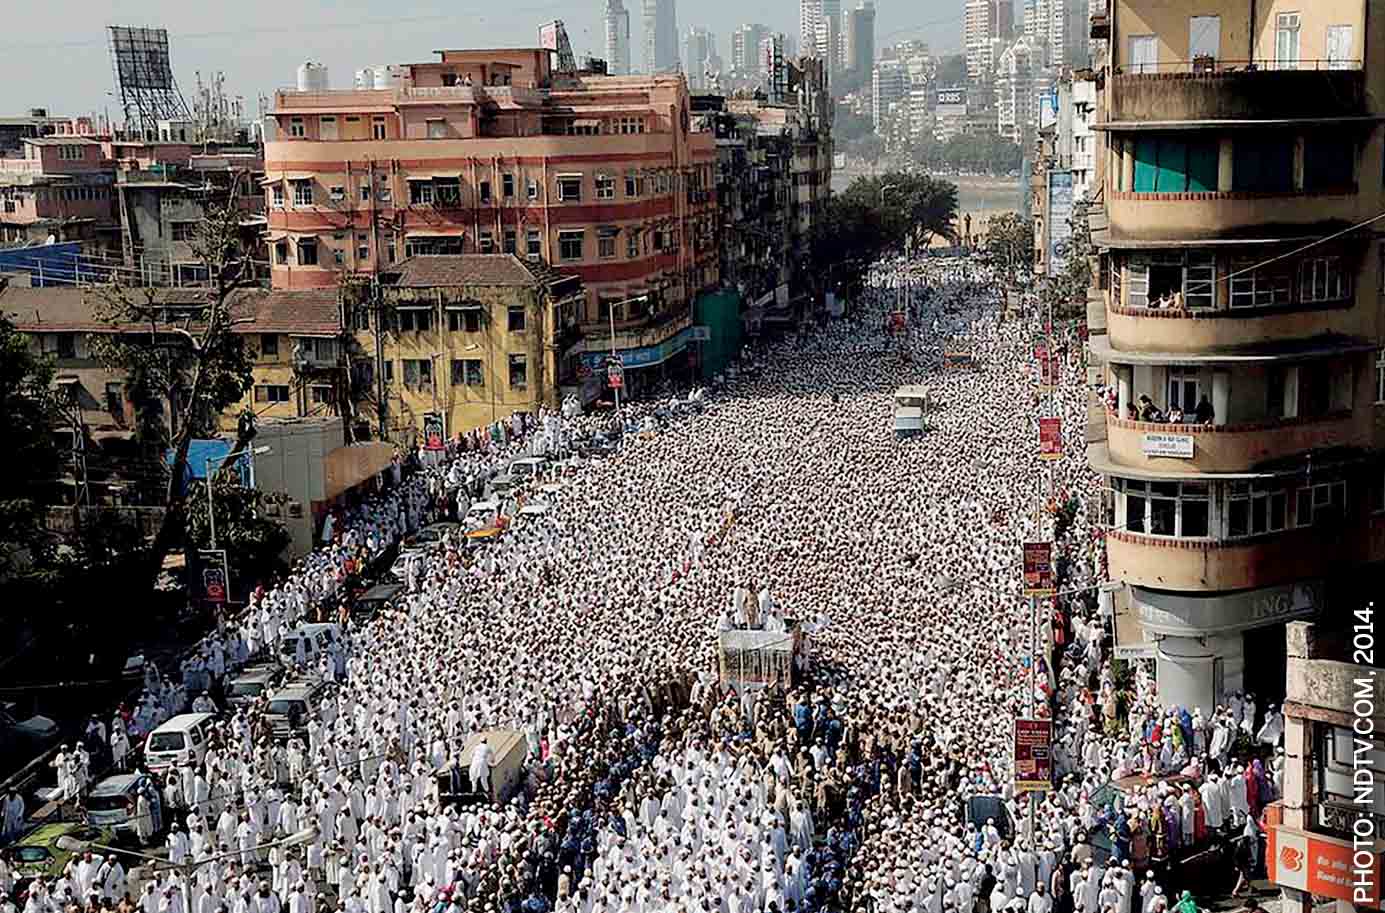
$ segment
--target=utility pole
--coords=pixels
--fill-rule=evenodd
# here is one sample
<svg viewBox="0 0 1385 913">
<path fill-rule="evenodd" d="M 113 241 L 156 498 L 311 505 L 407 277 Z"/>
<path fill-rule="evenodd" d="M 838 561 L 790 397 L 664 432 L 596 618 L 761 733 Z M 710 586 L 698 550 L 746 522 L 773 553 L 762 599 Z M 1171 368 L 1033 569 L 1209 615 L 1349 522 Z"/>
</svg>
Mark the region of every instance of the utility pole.
<svg viewBox="0 0 1385 913">
<path fill-rule="evenodd" d="M 380 441 L 388 440 L 387 431 L 387 405 L 385 388 L 383 335 L 384 329 L 383 297 L 377 274 L 371 276 L 371 292 L 375 324 L 375 342 L 378 430 Z"/>
</svg>

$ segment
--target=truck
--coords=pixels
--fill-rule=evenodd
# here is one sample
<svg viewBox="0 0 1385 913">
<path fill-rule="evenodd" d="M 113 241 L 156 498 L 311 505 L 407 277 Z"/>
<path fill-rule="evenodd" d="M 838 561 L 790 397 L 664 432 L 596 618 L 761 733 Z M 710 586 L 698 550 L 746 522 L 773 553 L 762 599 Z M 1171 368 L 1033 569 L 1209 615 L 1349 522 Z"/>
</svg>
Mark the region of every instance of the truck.
<svg viewBox="0 0 1385 913">
<path fill-rule="evenodd" d="M 723 687 L 732 687 L 738 690 L 764 688 L 776 683 L 787 689 L 798 685 L 807 669 L 808 663 L 807 641 L 801 623 L 792 619 L 785 619 L 783 632 L 760 629 L 733 629 L 720 632 L 718 639 L 719 678 Z"/>
<path fill-rule="evenodd" d="M 512 729 L 492 729 L 469 736 L 460 755 L 447 762 L 435 771 L 440 801 L 446 805 L 504 804 L 513 796 L 523 780 L 528 750 L 527 742 L 522 732 Z M 490 783 L 486 790 L 471 782 L 470 769 L 474 754 L 483 743 L 489 748 Z"/>
<path fill-rule="evenodd" d="M 897 388 L 894 397 L 893 431 L 896 438 L 912 437 L 921 434 L 926 430 L 925 417 L 931 407 L 931 393 L 927 387 L 919 385 L 907 385 Z"/>
</svg>

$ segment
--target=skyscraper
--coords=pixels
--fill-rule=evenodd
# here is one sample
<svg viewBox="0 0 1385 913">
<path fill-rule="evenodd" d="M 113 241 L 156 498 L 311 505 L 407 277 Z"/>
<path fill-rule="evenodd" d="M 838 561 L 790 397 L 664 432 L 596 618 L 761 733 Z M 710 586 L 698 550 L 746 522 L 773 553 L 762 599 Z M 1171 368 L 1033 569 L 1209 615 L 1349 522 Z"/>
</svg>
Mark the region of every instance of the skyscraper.
<svg viewBox="0 0 1385 913">
<path fill-rule="evenodd" d="M 821 0 L 800 0 L 800 24 L 799 47 L 804 54 L 811 54 L 816 46 L 817 40 L 818 23 L 821 17 Z"/>
<path fill-rule="evenodd" d="M 761 43 L 769 34 L 769 29 L 761 24 L 743 24 L 732 33 L 731 42 L 731 69 L 735 72 L 746 74 L 759 73 L 763 68 L 759 51 Z"/>
<path fill-rule="evenodd" d="M 704 27 L 693 26 L 688 28 L 683 40 L 683 68 L 687 78 L 689 89 L 693 91 L 705 91 L 709 86 L 708 73 L 715 74 L 720 71 L 720 61 L 716 51 L 715 35 Z"/>
<path fill-rule="evenodd" d="M 654 73 L 675 71 L 679 66 L 678 35 L 675 0 L 643 0 L 643 31 L 644 65 L 647 72 Z"/>
<path fill-rule="evenodd" d="M 625 9 L 622 0 L 605 0 L 604 16 L 606 39 L 606 57 L 608 65 L 608 72 L 613 75 L 625 75 L 630 73 L 630 29 L 629 12 Z"/>
<path fill-rule="evenodd" d="M 1024 35 L 1035 55 L 1034 65 L 1061 68 L 1066 62 L 1069 22 L 1065 8 L 1077 0 L 1027 0 L 1025 10 Z"/>
<path fill-rule="evenodd" d="M 890 109 L 905 98 L 907 80 L 905 66 L 899 60 L 883 60 L 874 64 L 872 78 L 872 117 L 876 134 L 883 136 L 888 132 L 885 123 L 890 117 Z"/>
<path fill-rule="evenodd" d="M 991 40 L 995 27 L 995 0 L 966 0 L 964 11 L 964 26 L 963 43 L 968 79 L 974 81 L 989 79 L 994 69 Z"/>
<path fill-rule="evenodd" d="M 864 75 L 871 73 L 875 55 L 875 8 L 873 0 L 861 0 L 857 7 L 843 12 L 844 25 L 843 34 L 843 69 Z"/>
</svg>

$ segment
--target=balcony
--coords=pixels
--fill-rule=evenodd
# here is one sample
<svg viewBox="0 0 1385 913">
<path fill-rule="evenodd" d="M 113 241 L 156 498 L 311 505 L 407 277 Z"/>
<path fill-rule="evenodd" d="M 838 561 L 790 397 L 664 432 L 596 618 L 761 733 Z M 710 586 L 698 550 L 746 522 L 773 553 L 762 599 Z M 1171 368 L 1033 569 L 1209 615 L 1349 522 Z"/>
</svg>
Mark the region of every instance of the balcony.
<svg viewBox="0 0 1385 913">
<path fill-rule="evenodd" d="M 1350 411 L 1340 411 L 1317 417 L 1214 426 L 1141 422 L 1106 414 L 1106 437 L 1110 461 L 1116 464 L 1158 473 L 1239 473 L 1270 460 L 1281 459 L 1309 451 L 1343 446 L 1370 447 L 1372 439 L 1371 412 L 1363 407 L 1355 415 Z M 1149 455 L 1161 451 L 1161 445 L 1179 444 L 1192 449 L 1192 458 Z"/>
<path fill-rule="evenodd" d="M 1186 242 L 1220 239 L 1270 240 L 1317 239 L 1375 214 L 1360 215 L 1360 198 L 1354 185 L 1319 191 L 1288 191 L 1273 193 L 1226 191 L 1155 193 L 1107 190 L 1108 244 L 1136 245 L 1169 240 Z"/>
<path fill-rule="evenodd" d="M 1294 310 L 1213 310 L 1202 312 L 1182 310 L 1108 307 L 1106 311 L 1107 336 L 1100 344 L 1116 352 L 1139 353 L 1196 354 L 1215 361 L 1216 353 L 1231 355 L 1252 346 L 1264 346 L 1298 340 L 1342 338 L 1338 347 L 1344 350 L 1358 347 L 1357 340 L 1373 338 L 1375 334 L 1374 314 L 1367 308 L 1305 308 Z M 1276 358 L 1271 349 L 1263 349 L 1265 359 Z M 1287 358 L 1292 354 L 1286 349 L 1282 357 Z"/>
<path fill-rule="evenodd" d="M 1157 129 L 1175 125 L 1191 126 L 1219 122 L 1327 121 L 1369 118 L 1364 76 L 1361 60 L 1299 61 L 1295 69 L 1281 68 L 1273 61 L 1219 60 L 1205 58 L 1194 61 L 1176 61 L 1142 65 L 1140 72 L 1115 72 L 1109 117 L 1098 129 Z"/>
<path fill-rule="evenodd" d="M 1362 535 L 1361 523 L 1326 534 L 1321 527 L 1290 530 L 1245 540 L 1172 539 L 1112 529 L 1106 532 L 1107 555 L 1111 578 L 1154 589 L 1180 592 L 1240 590 L 1280 585 L 1339 572 L 1346 567 L 1384 558 L 1381 533 L 1385 520 L 1377 515 L 1366 521 L 1370 534 Z"/>
</svg>

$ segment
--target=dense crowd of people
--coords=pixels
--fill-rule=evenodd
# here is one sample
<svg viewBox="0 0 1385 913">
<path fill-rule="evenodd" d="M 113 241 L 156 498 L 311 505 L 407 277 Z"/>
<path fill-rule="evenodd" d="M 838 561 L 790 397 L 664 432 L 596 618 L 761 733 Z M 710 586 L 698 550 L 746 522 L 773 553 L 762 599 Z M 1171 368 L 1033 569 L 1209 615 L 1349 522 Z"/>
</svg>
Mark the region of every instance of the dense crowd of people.
<svg viewBox="0 0 1385 913">
<path fill-rule="evenodd" d="M 204 759 L 178 764 L 160 783 L 171 868 L 152 867 L 133 896 L 120 858 L 76 857 L 59 879 L 33 882 L 20 910 L 47 913 L 88 904 L 144 913 L 654 913 L 814 913 L 825 910 L 1069 913 L 1159 913 L 1172 905 L 1179 848 L 1249 830 L 1278 785 L 1258 760 L 1239 770 L 1247 741 L 1277 742 L 1272 713 L 1263 723 L 1249 698 L 1211 711 L 1160 708 L 1147 670 L 1119 674 L 1108 650 L 1100 531 L 1058 507 L 1095 489 L 1075 434 L 1050 473 L 1039 470 L 1036 417 L 996 407 L 1032 395 L 1036 322 L 984 267 L 957 258 L 880 263 L 850 316 L 759 346 L 700 415 L 679 418 L 658 434 L 627 435 L 617 453 L 524 490 L 550 507 L 481 545 L 451 537 L 427 557 L 400 601 L 367 625 L 348 627 L 343 675 L 329 656 L 311 673 L 337 684 L 301 737 L 275 741 L 259 704 L 223 715 Z M 387 490 L 328 520 L 323 547 L 203 643 L 174 680 L 150 670 L 143 698 L 111 721 L 108 741 L 125 764 L 141 733 L 215 689 L 229 671 L 275 647 L 393 541 L 459 509 L 509 459 L 533 449 L 555 452 L 608 419 L 546 416 L 528 428 L 482 436 L 411 474 L 396 468 Z M 801 625 L 812 664 L 801 677 L 738 693 L 718 676 L 718 633 L 747 622 L 747 593 L 762 626 Z M 498 727 L 522 732 L 528 757 L 523 786 L 508 802 L 460 806 L 442 801 L 435 772 L 457 758 L 468 737 Z M 1055 785 L 1033 805 L 1015 793 L 1010 721 L 1028 715 L 1054 719 Z M 1051 408 L 1072 428 L 1085 422 L 1087 379 L 1075 327 L 1057 326 L 1051 342 L 1064 368 Z M 1021 593 L 1021 543 L 1054 536 L 1061 596 L 1035 617 Z M 931 388 L 930 433 L 902 442 L 890 433 L 893 390 L 919 382 Z M 1098 805 L 1096 790 L 1122 776 L 1142 783 Z M 968 813 L 972 799 L 994 797 L 984 821 Z M 949 368 L 944 352 L 967 352 L 965 367 Z M 626 404 L 635 425 L 652 408 Z"/>
</svg>

